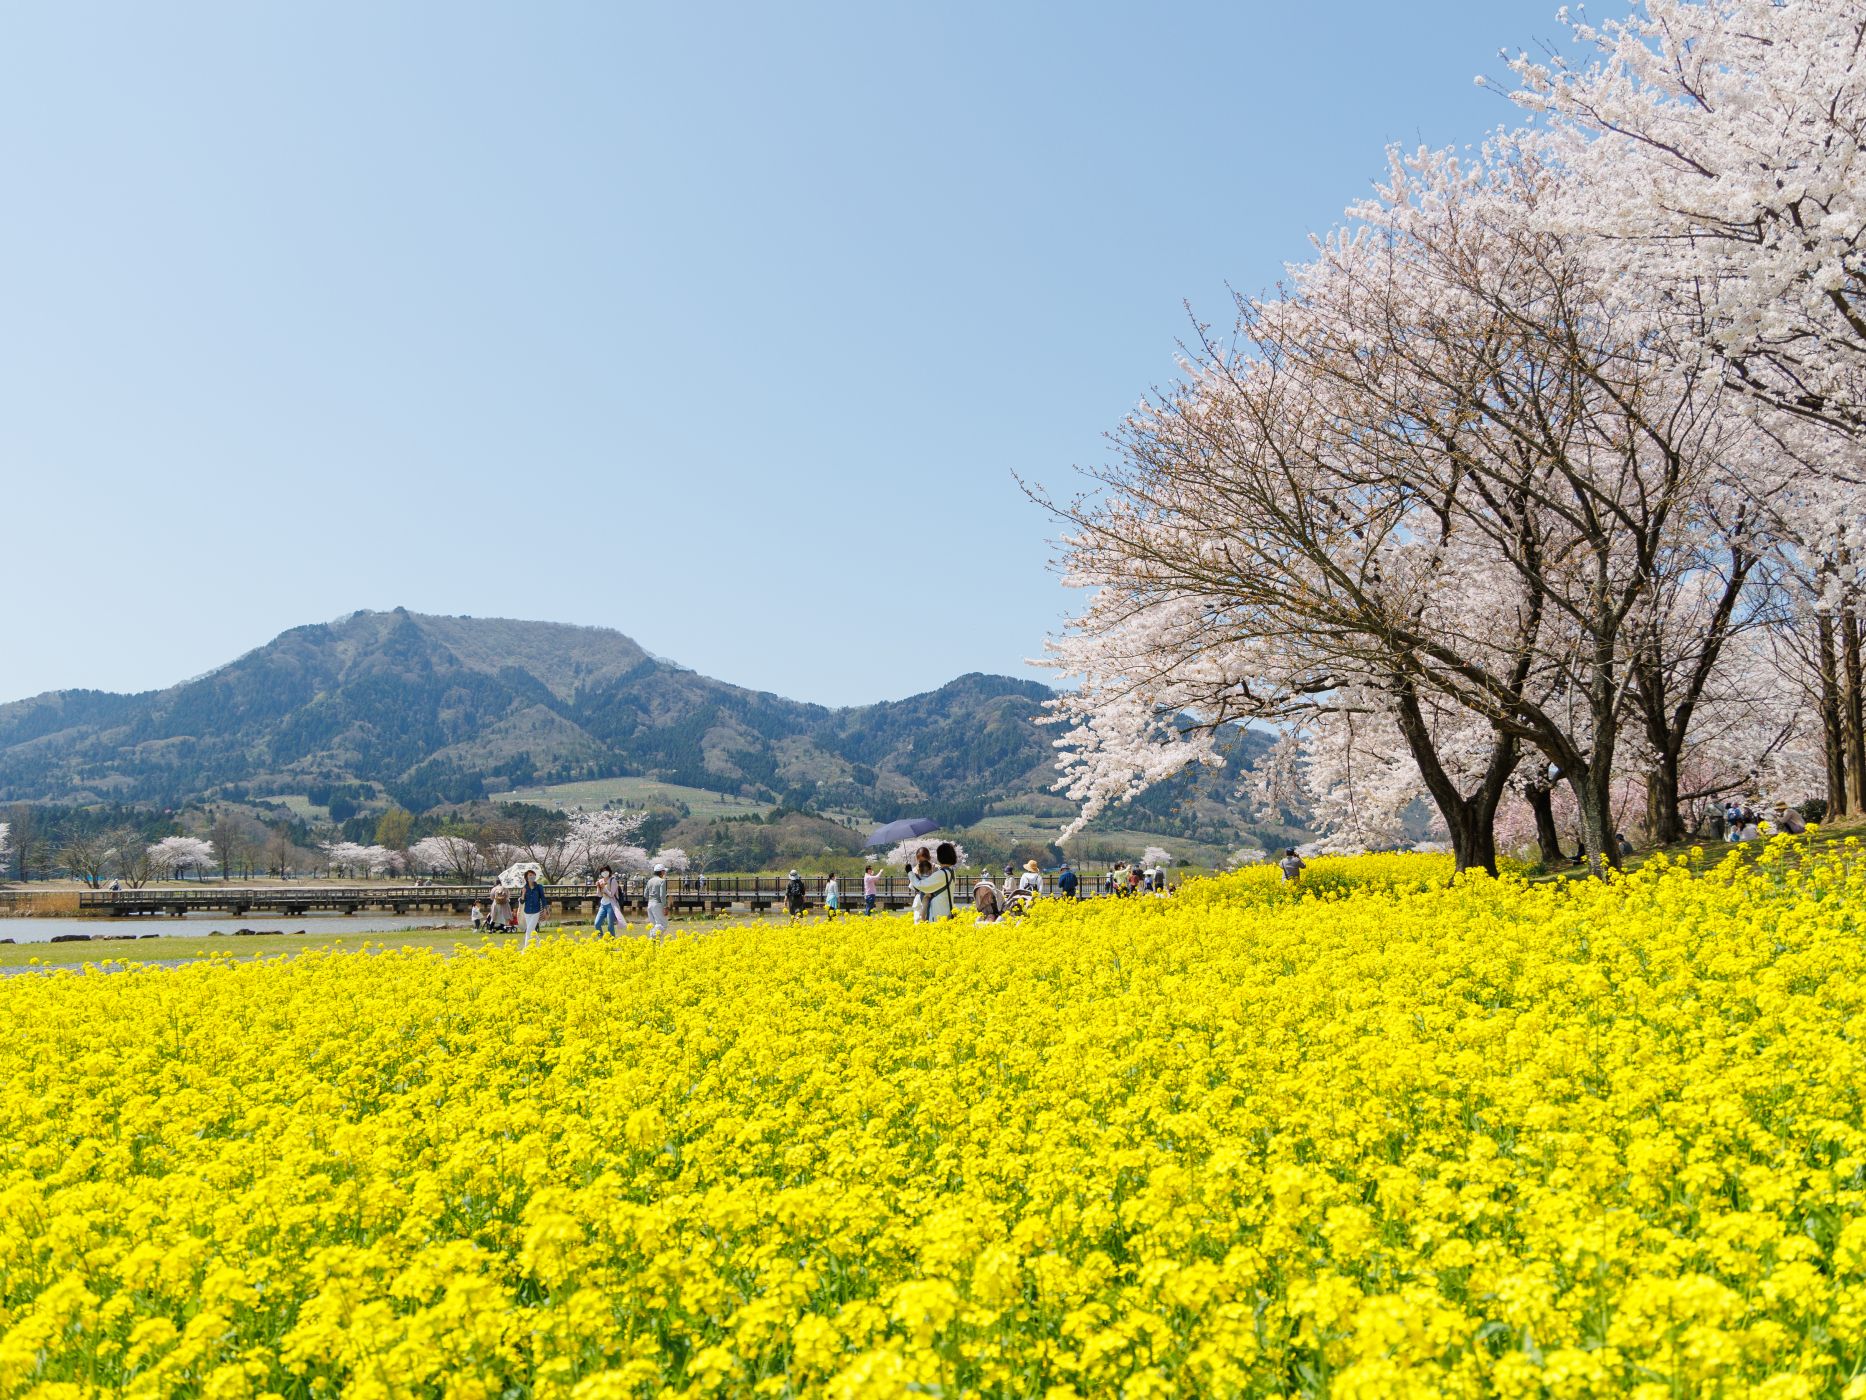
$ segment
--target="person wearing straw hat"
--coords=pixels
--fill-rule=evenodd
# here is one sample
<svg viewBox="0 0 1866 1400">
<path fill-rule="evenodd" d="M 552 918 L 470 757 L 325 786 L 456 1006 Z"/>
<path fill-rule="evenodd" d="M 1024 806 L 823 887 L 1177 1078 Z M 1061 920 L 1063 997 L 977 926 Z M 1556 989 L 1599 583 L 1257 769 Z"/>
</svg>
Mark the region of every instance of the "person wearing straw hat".
<svg viewBox="0 0 1866 1400">
<path fill-rule="evenodd" d="M 657 944 L 666 937 L 668 924 L 666 908 L 667 888 L 665 864 L 658 862 L 653 866 L 653 872 L 644 889 L 647 906 L 647 914 L 653 937 Z"/>
<path fill-rule="evenodd" d="M 1032 858 L 1025 863 L 1023 875 L 1019 878 L 1019 891 L 1034 898 L 1043 895 L 1043 882 L 1040 865 Z"/>
</svg>

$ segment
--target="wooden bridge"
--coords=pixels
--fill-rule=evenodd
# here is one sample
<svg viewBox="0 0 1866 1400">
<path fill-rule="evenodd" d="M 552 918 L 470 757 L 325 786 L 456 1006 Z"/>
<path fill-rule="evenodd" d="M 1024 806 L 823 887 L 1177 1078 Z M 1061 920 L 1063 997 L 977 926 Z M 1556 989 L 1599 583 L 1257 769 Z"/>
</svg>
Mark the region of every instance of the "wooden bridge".
<svg viewBox="0 0 1866 1400">
<path fill-rule="evenodd" d="M 79 912 L 117 916 L 147 915 L 180 917 L 193 913 L 226 913 L 238 917 L 261 912 L 295 916 L 316 911 L 352 915 L 370 911 L 408 915 L 430 912 L 466 916 L 475 902 L 487 907 L 490 883 L 443 885 L 349 885 L 334 883 L 290 886 L 224 886 L 207 883 L 187 888 L 82 891 L 78 898 Z M 690 874 L 668 876 L 669 914 L 762 913 L 783 907 L 787 876 L 702 876 Z M 560 919 L 584 914 L 593 919 L 599 902 L 594 884 L 561 883 L 546 886 L 548 914 Z M 903 875 L 878 877 L 876 908 L 894 910 L 910 907 L 913 894 Z M 841 907 L 859 911 L 864 905 L 860 875 L 839 880 Z M 623 898 L 623 912 L 645 914 L 644 879 L 630 877 Z M 804 877 L 808 906 L 820 910 L 826 876 Z M 968 902 L 975 875 L 961 873 L 955 893 L 961 903 Z M 1099 892 L 1100 880 L 1083 876 L 1083 895 Z M 1046 890 L 1054 890 L 1053 877 L 1046 876 Z"/>
</svg>

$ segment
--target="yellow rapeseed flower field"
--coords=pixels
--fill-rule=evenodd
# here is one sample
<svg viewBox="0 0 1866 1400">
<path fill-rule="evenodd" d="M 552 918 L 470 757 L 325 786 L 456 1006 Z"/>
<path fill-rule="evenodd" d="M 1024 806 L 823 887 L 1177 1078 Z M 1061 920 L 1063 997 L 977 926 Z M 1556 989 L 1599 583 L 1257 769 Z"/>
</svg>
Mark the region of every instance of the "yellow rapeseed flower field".
<svg viewBox="0 0 1866 1400">
<path fill-rule="evenodd" d="M 729 929 L 668 945 L 555 938 L 536 951 L 380 952 L 139 971 L 36 974 L 0 981 L 0 1395 L 570 1397 L 781 1395 L 1859 1396 L 1866 1393 L 1866 1123 L 1866 865 L 1850 842 L 1815 853 L 1783 837 L 1757 861 L 1700 872 L 1661 862 L 1615 882 L 1447 881 L 1441 857 L 1317 861 L 1296 892 L 1265 870 L 1190 884 L 1175 898 L 1046 905 L 1021 925 L 915 927 L 900 917 Z"/>
</svg>

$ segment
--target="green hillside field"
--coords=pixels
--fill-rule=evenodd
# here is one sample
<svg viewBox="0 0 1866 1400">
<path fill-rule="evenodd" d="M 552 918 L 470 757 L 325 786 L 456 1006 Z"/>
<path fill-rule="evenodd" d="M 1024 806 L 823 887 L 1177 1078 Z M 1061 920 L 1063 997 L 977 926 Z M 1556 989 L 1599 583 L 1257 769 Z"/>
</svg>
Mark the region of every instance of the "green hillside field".
<svg viewBox="0 0 1866 1400">
<path fill-rule="evenodd" d="M 637 807 L 659 804 L 684 804 L 696 818 L 757 816 L 769 811 L 772 804 L 734 795 L 637 776 L 626 776 L 530 786 L 492 795 L 497 799 L 524 802 L 560 811 L 595 810 L 614 804 Z"/>
</svg>

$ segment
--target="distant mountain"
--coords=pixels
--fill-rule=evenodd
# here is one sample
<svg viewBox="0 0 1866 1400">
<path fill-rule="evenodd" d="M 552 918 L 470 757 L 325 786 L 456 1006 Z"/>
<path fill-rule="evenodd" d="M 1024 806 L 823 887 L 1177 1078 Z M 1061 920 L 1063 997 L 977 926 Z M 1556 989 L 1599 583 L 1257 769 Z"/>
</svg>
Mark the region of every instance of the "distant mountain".
<svg viewBox="0 0 1866 1400">
<path fill-rule="evenodd" d="M 833 710 L 727 684 L 660 660 L 615 631 L 539 622 L 419 615 L 397 608 L 294 629 L 211 673 L 161 691 L 130 695 L 64 690 L 0 706 L 0 801 L 117 802 L 171 806 L 204 799 L 258 799 L 361 783 L 416 811 L 532 784 L 633 774 L 765 801 L 892 815 L 910 806 L 958 826 L 976 820 L 989 805 L 1024 796 L 1054 804 L 1054 732 L 1034 722 L 1051 690 L 1033 681 L 975 674 L 901 701 Z M 1156 794 L 1147 805 L 1158 812 L 1187 797 Z M 1241 744 L 1244 760 L 1260 745 L 1249 735 Z"/>
</svg>

